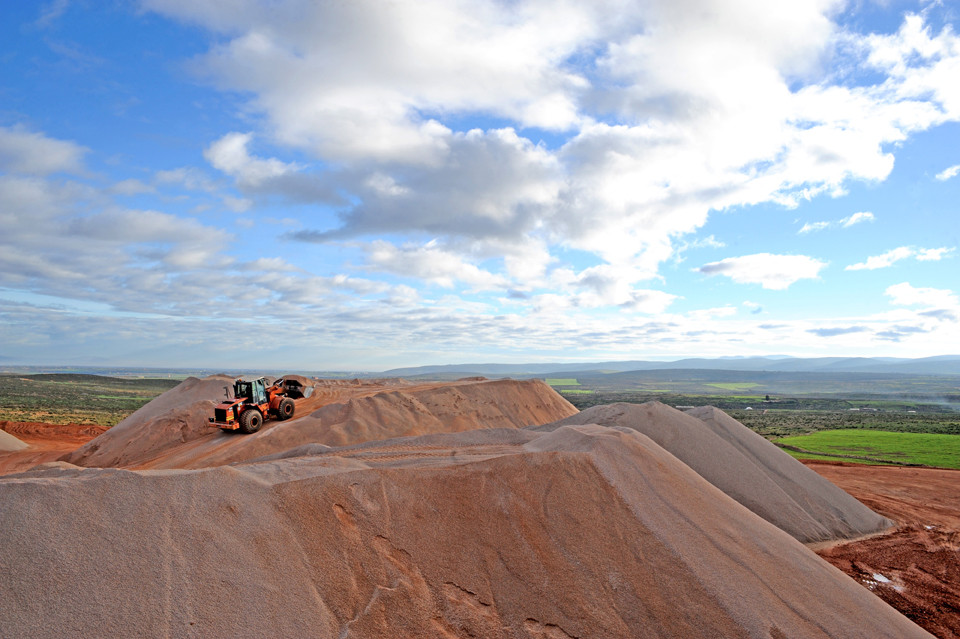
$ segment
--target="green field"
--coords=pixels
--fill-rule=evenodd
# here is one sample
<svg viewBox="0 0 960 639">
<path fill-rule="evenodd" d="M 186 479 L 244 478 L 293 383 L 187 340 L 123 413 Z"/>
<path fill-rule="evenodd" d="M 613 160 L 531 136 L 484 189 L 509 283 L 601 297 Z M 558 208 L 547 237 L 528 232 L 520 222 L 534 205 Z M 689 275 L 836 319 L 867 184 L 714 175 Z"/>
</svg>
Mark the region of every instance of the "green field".
<svg viewBox="0 0 960 639">
<path fill-rule="evenodd" d="M 748 390 L 760 386 L 760 384 L 751 382 L 737 383 L 729 382 L 731 383 L 707 383 L 703 385 L 733 391 Z"/>
<path fill-rule="evenodd" d="M 813 454 L 787 451 L 799 458 L 818 457 L 816 453 L 841 456 L 863 457 L 903 464 L 916 464 L 935 467 L 960 469 L 960 435 L 895 432 L 875 430 L 850 429 L 846 430 L 824 430 L 806 435 L 779 438 L 774 442 L 800 448 Z M 842 457 L 833 457 L 846 461 L 859 461 Z"/>
<path fill-rule="evenodd" d="M 587 389 L 559 389 L 559 392 L 565 395 L 570 394 L 577 394 L 581 395 L 594 393 L 595 391 Z"/>
<path fill-rule="evenodd" d="M 559 379 L 555 378 L 548 378 L 544 380 L 548 385 L 553 386 L 580 386 L 578 380 L 574 378 Z"/>
</svg>

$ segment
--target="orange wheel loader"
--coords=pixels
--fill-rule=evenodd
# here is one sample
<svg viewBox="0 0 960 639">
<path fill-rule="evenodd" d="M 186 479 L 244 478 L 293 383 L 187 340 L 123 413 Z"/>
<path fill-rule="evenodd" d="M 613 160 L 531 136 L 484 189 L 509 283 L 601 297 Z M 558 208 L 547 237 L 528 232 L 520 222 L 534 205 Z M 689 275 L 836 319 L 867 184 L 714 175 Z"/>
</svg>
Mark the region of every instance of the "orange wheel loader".
<svg viewBox="0 0 960 639">
<path fill-rule="evenodd" d="M 215 408 L 214 417 L 208 418 L 211 426 L 227 430 L 238 430 L 243 433 L 256 433 L 267 418 L 286 420 L 294 417 L 295 407 L 294 399 L 309 397 L 312 393 L 313 387 L 303 385 L 295 379 L 278 379 L 268 387 L 265 378 L 261 377 L 253 380 L 235 379 L 233 386 L 233 394 L 231 398 L 229 387 L 224 387 L 227 398 L 221 401 Z"/>
</svg>

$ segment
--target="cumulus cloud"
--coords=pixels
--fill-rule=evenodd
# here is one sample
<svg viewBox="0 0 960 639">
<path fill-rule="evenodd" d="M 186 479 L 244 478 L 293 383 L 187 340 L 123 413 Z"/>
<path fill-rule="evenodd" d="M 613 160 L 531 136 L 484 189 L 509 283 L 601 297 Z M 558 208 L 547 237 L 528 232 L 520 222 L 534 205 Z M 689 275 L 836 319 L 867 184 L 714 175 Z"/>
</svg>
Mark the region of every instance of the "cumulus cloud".
<svg viewBox="0 0 960 639">
<path fill-rule="evenodd" d="M 201 60 L 202 69 L 221 85 L 256 94 L 256 106 L 267 115 L 280 140 L 341 161 L 362 158 L 408 162 L 436 162 L 445 151 L 449 129 L 437 120 L 448 111 L 491 112 L 526 126 L 565 129 L 579 121 L 574 97 L 587 83 L 584 77 L 565 65 L 565 60 L 597 37 L 598 21 L 614 6 L 594 7 L 585 3 L 526 2 L 511 9 L 493 2 L 439 1 L 388 4 L 369 2 L 303 4 L 299 2 L 265 4 L 250 1 L 204 6 L 179 0 L 149 0 L 145 6 L 201 24 L 231 36 Z"/>
<path fill-rule="evenodd" d="M 932 249 L 927 249 L 905 246 L 896 248 L 879 255 L 869 257 L 865 262 L 849 265 L 844 269 L 849 271 L 864 270 L 873 270 L 889 267 L 902 260 L 912 258 L 922 261 L 939 261 L 951 253 L 955 249 L 947 247 Z"/>
<path fill-rule="evenodd" d="M 765 289 L 784 290 L 794 283 L 803 279 L 817 279 L 821 270 L 826 267 L 827 263 L 808 256 L 798 255 L 782 255 L 761 253 L 737 257 L 729 258 L 716 262 L 706 264 L 696 270 L 707 275 L 721 274 L 730 277 L 734 282 L 759 284 Z"/>
<path fill-rule="evenodd" d="M 250 155 L 247 148 L 253 136 L 251 133 L 238 133 L 234 132 L 224 136 L 210 145 L 204 152 L 205 158 L 216 168 L 236 178 L 240 184 L 255 187 L 268 180 L 300 170 L 296 164 L 282 162 L 274 158 L 264 159 L 257 158 Z"/>
<path fill-rule="evenodd" d="M 914 287 L 906 281 L 886 288 L 885 293 L 890 298 L 893 304 L 906 306 L 941 307 L 956 307 L 960 305 L 957 294 L 948 289 L 942 289 L 919 287 Z"/>
<path fill-rule="evenodd" d="M 446 288 L 452 288 L 456 283 L 461 282 L 476 290 L 486 290 L 496 288 L 505 288 L 508 283 L 506 279 L 466 262 L 457 255 L 439 248 L 434 241 L 422 246 L 409 246 L 397 247 L 385 241 L 379 240 L 372 243 L 368 249 L 368 265 L 372 268 L 407 277 L 412 277 L 424 280 Z"/>
<path fill-rule="evenodd" d="M 217 44 L 197 60 L 198 72 L 220 87 L 246 92 L 249 110 L 263 115 L 271 144 L 296 148 L 343 169 L 334 180 L 347 199 L 340 228 L 303 229 L 295 239 L 324 241 L 389 232 L 442 236 L 450 247 L 459 236 L 505 245 L 522 243 L 532 233 L 555 255 L 560 246 L 596 253 L 605 263 L 634 267 L 652 275 L 715 210 L 768 201 L 790 206 L 822 194 L 840 194 L 851 180 L 883 180 L 894 166 L 890 146 L 914 132 L 960 116 L 944 78 L 958 59 L 953 32 L 932 33 L 919 16 L 910 16 L 898 33 L 875 37 L 840 32 L 831 19 L 839 5 L 833 0 L 778 5 L 752 0 L 719 10 L 703 0 L 677 5 L 665 2 L 452 2 L 315 4 L 280 2 L 267 6 L 251 0 L 215 5 L 174 0 L 148 0 L 147 8 L 201 25 L 217 33 Z M 248 190 L 293 189 L 280 179 L 302 174 L 288 162 L 250 157 L 248 134 L 231 134 L 208 148 L 208 157 Z M 837 84 L 822 76 L 821 58 L 846 55 L 851 66 L 862 62 L 890 77 L 875 84 Z M 511 124 L 478 132 L 458 130 L 458 122 L 478 114 Z M 566 142 L 551 148 L 537 146 L 537 129 L 563 132 Z M 873 218 L 864 211 L 835 223 L 847 227 Z M 326 177 L 314 175 L 297 183 L 323 183 Z"/>
<path fill-rule="evenodd" d="M 262 158 L 251 154 L 248 148 L 254 137 L 252 133 L 232 132 L 211 143 L 204 152 L 204 157 L 213 167 L 234 178 L 236 185 L 242 192 L 257 195 L 275 195 L 296 202 L 342 203 L 342 199 L 324 174 L 311 173 L 302 165 L 290 162 L 283 162 L 276 158 Z M 225 198 L 224 203 L 233 210 L 240 212 L 250 207 L 249 202 L 235 198 Z"/>
<path fill-rule="evenodd" d="M 837 0 L 778 3 L 750 0 L 718 6 L 709 0 L 655 1 L 434 0 L 392 3 L 358 0 L 353 2 L 142 0 L 143 8 L 198 25 L 210 34 L 210 47 L 188 63 L 196 78 L 222 91 L 244 118 L 244 128 L 206 140 L 207 168 L 179 167 L 98 189 L 62 178 L 83 171 L 84 147 L 18 127 L 0 129 L 0 220 L 17 230 L 0 241 L 0 285 L 46 294 L 78 297 L 130 313 L 164 313 L 181 317 L 198 343 L 211 335 L 198 318 L 234 321 L 240 313 L 281 320 L 307 344 L 318 342 L 297 327 L 320 325 L 329 341 L 438 344 L 459 354 L 476 342 L 555 351 L 590 346 L 619 353 L 658 344 L 695 345 L 704 352 L 769 333 L 758 342 L 777 346 L 794 334 L 814 345 L 830 330 L 867 344 L 877 331 L 905 334 L 899 327 L 943 324 L 956 307 L 948 296 L 931 305 L 890 311 L 906 318 L 757 324 L 730 306 L 666 315 L 678 298 L 660 267 L 689 249 L 722 247 L 718 239 L 695 239 L 713 214 L 764 203 L 790 207 L 815 198 L 840 196 L 856 182 L 886 180 L 901 144 L 916 133 L 960 118 L 960 38 L 948 28 L 936 32 L 921 15 L 908 14 L 896 33 L 866 35 L 847 31 L 835 18 L 845 5 Z M 242 213 L 279 200 L 309 203 L 287 239 L 328 244 L 360 261 L 314 274 L 277 261 L 234 257 L 227 230 L 210 225 L 220 210 L 201 220 L 168 212 L 221 206 Z M 777 291 L 818 276 L 827 264 L 810 256 L 761 253 L 713 261 L 696 270 Z M 800 232 L 855 226 L 875 219 L 863 210 L 838 220 L 808 222 Z M 157 205 L 134 210 L 111 199 L 119 193 L 146 195 L 155 187 Z M 901 247 L 917 260 L 944 259 L 953 249 Z M 847 268 L 872 268 L 906 258 L 895 250 Z M 890 297 L 903 307 L 923 290 L 891 287 Z M 247 215 L 238 222 L 265 233 L 262 217 Z M 324 253 L 324 246 L 297 246 L 304 253 Z M 21 327 L 36 318 L 20 307 Z"/>
<path fill-rule="evenodd" d="M 942 171 L 935 176 L 937 180 L 941 181 L 945 181 L 950 179 L 954 177 L 960 173 L 960 164 L 954 165 L 947 168 Z"/>
<path fill-rule="evenodd" d="M 55 173 L 67 173 L 76 174 L 84 172 L 83 157 L 89 150 L 72 142 L 48 137 L 41 133 L 33 132 L 21 126 L 7 127 L 0 126 L 0 170 L 21 174 L 43 176 Z"/>
</svg>

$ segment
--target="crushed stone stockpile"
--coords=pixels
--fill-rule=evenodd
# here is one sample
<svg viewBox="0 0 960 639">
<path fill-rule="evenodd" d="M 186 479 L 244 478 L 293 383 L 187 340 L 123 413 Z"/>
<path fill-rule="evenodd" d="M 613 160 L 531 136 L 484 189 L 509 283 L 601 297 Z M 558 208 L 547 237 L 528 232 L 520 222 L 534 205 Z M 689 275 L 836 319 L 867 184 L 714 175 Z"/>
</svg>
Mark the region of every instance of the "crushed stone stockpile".
<svg viewBox="0 0 960 639">
<path fill-rule="evenodd" d="M 0 479 L 0 625 L 6 637 L 141 636 L 491 637 L 606 637 L 905 638 L 931 636 L 791 537 L 735 502 L 645 435 L 631 428 L 586 425 L 559 427 L 550 432 L 498 429 L 390 440 L 236 465 L 198 470 L 137 471 L 59 466 Z"/>
<path fill-rule="evenodd" d="M 23 450 L 29 448 L 29 445 L 12 435 L 0 429 L 0 452 L 11 452 Z"/>
<path fill-rule="evenodd" d="M 551 425 L 541 426 L 540 430 L 549 430 L 563 425 L 592 423 L 630 428 L 645 434 L 689 466 L 706 480 L 755 513 L 805 543 L 857 537 L 885 530 L 895 526 L 894 522 L 876 513 L 763 438 L 716 408 L 704 406 L 685 413 L 658 402 L 648 402 L 640 405 L 621 403 L 593 407 Z"/>
<path fill-rule="evenodd" d="M 576 409 L 542 381 L 468 379 L 452 382 L 414 384 L 401 380 L 313 380 L 314 392 L 309 399 L 298 400 L 294 418 L 286 421 L 267 420 L 262 430 L 249 436 L 210 428 L 207 422 L 215 404 L 208 398 L 222 395 L 223 378 L 207 378 L 203 380 L 189 380 L 162 395 L 106 433 L 62 460 L 79 466 L 149 468 L 198 468 L 231 463 L 280 452 L 306 444 L 338 446 L 402 436 L 503 427 L 517 428 L 550 422 L 576 413 Z"/>
<path fill-rule="evenodd" d="M 213 408 L 224 396 L 224 387 L 232 384 L 233 378 L 226 375 L 216 375 L 201 379 L 191 377 L 157 397 L 102 434 L 62 459 L 72 464 L 88 466 L 111 467 L 124 466 L 144 457 L 154 455 L 161 451 L 209 434 L 208 417 L 213 416 Z"/>
</svg>

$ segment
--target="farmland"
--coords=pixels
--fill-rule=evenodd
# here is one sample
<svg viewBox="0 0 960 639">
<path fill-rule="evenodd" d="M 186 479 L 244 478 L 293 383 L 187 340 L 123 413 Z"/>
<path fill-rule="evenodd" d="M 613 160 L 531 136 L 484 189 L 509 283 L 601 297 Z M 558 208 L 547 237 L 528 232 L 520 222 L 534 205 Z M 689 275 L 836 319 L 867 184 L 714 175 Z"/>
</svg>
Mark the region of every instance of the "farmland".
<svg viewBox="0 0 960 639">
<path fill-rule="evenodd" d="M 775 439 L 776 443 L 809 452 L 786 449 L 797 458 L 839 459 L 845 461 L 866 463 L 889 462 L 907 465 L 921 465 L 945 468 L 960 468 L 960 437 L 953 435 L 924 433 L 894 432 L 879 430 L 824 430 L 809 434 Z"/>
</svg>

